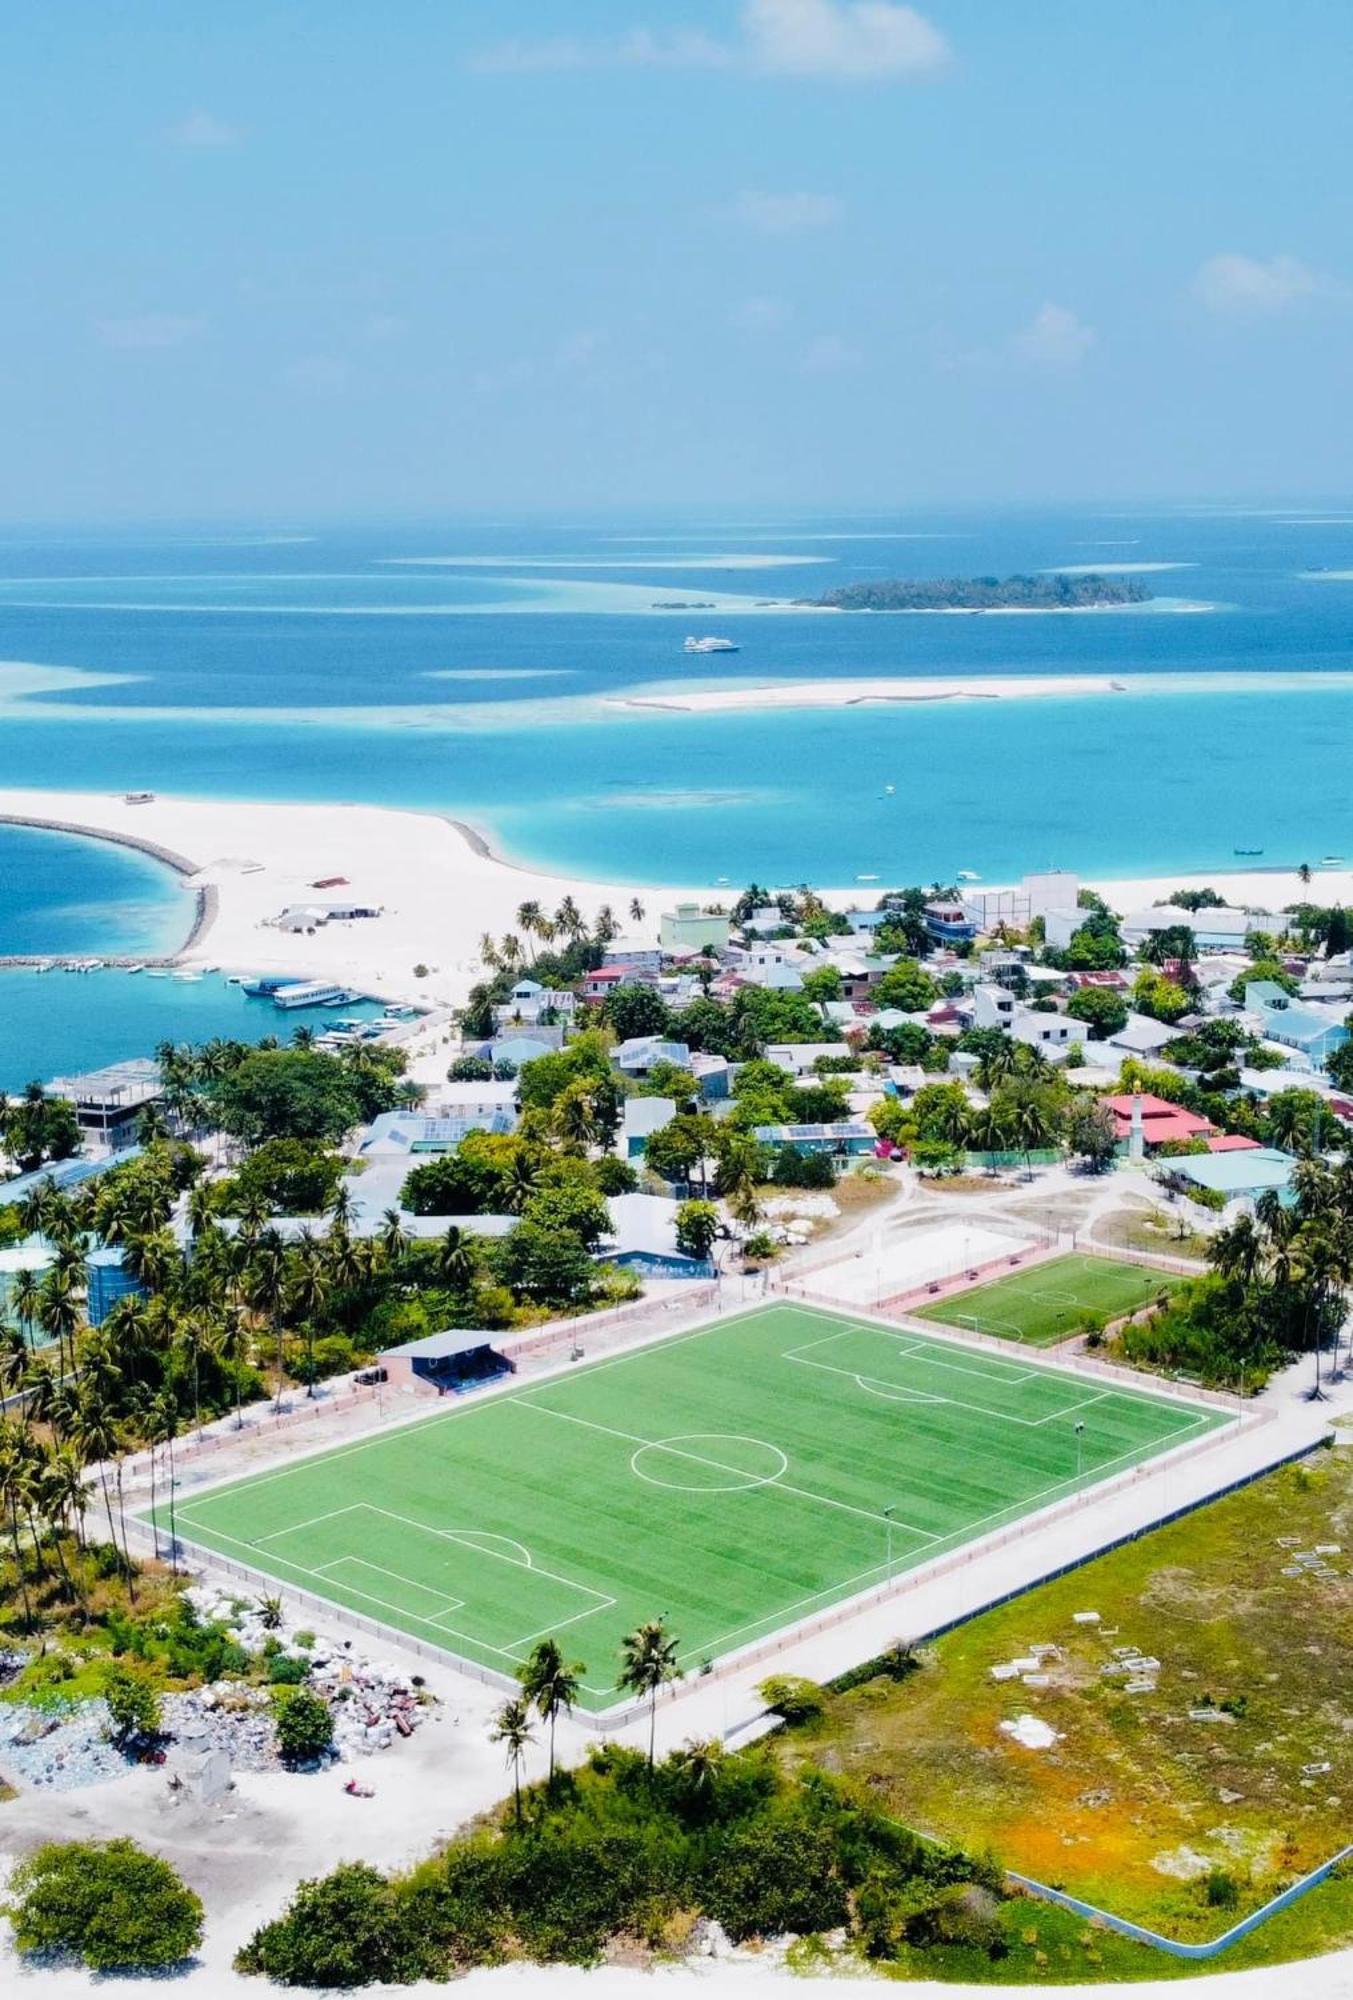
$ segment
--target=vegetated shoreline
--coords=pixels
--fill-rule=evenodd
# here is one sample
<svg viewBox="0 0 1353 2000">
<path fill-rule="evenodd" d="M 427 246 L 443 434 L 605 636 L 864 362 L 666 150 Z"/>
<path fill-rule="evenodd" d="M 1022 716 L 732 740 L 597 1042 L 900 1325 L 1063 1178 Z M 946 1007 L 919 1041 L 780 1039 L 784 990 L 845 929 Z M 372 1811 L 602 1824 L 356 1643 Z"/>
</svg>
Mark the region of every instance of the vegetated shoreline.
<svg viewBox="0 0 1353 2000">
<path fill-rule="evenodd" d="M 836 586 L 805 602 L 815 608 L 893 612 L 936 611 L 983 612 L 992 610 L 1045 611 L 1120 609 L 1150 603 L 1153 593 L 1134 576 L 1113 575 L 1091 570 L 1083 572 L 1054 572 L 964 578 L 860 580 Z"/>
<path fill-rule="evenodd" d="M 650 903 L 644 922 L 624 919 L 635 933 L 655 936 L 661 900 L 731 901 L 742 886 L 587 880 L 503 852 L 490 830 L 446 814 L 380 806 L 157 798 L 130 808 L 121 795 L 10 789 L 0 790 L 0 821 L 137 847 L 186 877 L 199 895 L 199 915 L 173 964 L 204 961 L 209 938 L 211 961 L 227 970 L 331 978 L 355 991 L 434 1006 L 461 1004 L 480 973 L 478 939 L 513 927 L 518 904 L 533 897 L 555 903 L 570 894 L 589 920 L 607 903 L 621 916 L 636 893 Z M 1192 868 L 1086 880 L 1120 910 L 1163 900 L 1176 888 L 1224 884 L 1232 901 L 1265 909 L 1312 898 L 1353 903 L 1353 868 L 1323 870 L 1303 885 L 1296 868 L 1271 864 L 1256 868 Z M 313 900 L 315 880 L 342 875 L 353 896 L 383 909 L 382 918 L 325 926 L 312 935 L 279 932 L 269 923 L 287 904 Z M 826 886 L 821 892 L 837 908 L 873 903 L 889 883 Z M 33 963 L 37 954 L 0 963 Z"/>
</svg>

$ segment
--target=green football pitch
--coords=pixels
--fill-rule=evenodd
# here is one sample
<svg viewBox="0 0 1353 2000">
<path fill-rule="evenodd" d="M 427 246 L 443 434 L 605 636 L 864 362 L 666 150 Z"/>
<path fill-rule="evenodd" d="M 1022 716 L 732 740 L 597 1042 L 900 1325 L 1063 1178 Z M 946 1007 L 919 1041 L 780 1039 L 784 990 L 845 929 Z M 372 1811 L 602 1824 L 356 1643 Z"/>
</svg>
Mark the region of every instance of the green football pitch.
<svg viewBox="0 0 1353 2000">
<path fill-rule="evenodd" d="M 1080 1254 L 1057 1258 L 954 1294 L 916 1310 L 914 1317 L 1036 1346 L 1050 1345 L 1065 1339 L 1091 1314 L 1108 1320 L 1133 1312 L 1179 1285 L 1183 1279 L 1140 1265 Z"/>
<path fill-rule="evenodd" d="M 884 1325 L 797 1305 L 773 1304 L 440 1412 L 423 1421 L 185 1498 L 176 1511 L 180 1537 L 480 1664 L 511 1675 L 539 1637 L 553 1634 L 585 1666 L 583 1702 L 594 1710 L 613 1705 L 622 1635 L 656 1615 L 679 1637 L 683 1670 L 752 1642 L 1224 1422 L 1214 1411 Z"/>
</svg>

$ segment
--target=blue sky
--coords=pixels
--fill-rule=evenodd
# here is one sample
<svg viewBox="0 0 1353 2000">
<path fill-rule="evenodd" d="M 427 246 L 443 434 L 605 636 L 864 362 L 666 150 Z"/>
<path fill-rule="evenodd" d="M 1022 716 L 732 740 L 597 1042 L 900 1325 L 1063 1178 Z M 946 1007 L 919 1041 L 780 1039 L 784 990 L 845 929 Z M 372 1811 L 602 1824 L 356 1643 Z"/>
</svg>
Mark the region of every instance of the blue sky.
<svg viewBox="0 0 1353 2000">
<path fill-rule="evenodd" d="M 11 0 L 2 17 L 5 308 L 0 325 L 0 517 L 12 521 L 573 510 L 670 504 L 917 505 L 971 501 L 1336 494 L 1350 485 L 1353 246 L 1346 131 L 1353 7 L 1330 0 L 937 0 L 916 10 L 875 0 L 242 0 L 217 9 L 169 0 Z"/>
</svg>

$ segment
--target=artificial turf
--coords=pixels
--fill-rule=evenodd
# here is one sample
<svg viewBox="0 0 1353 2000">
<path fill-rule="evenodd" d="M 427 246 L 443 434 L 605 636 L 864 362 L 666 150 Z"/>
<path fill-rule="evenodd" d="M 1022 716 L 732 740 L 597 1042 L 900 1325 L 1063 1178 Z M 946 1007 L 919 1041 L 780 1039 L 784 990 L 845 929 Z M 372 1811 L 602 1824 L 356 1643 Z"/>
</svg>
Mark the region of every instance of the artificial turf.
<svg viewBox="0 0 1353 2000">
<path fill-rule="evenodd" d="M 1088 1315 L 1108 1321 L 1135 1311 L 1183 1282 L 1181 1278 L 1138 1264 L 1075 1253 L 1040 1263 L 1027 1269 L 956 1293 L 917 1309 L 915 1317 L 1035 1346 L 1056 1344 L 1084 1325 Z"/>
<path fill-rule="evenodd" d="M 900 1573 L 1223 1422 L 1208 1409 L 816 1308 L 778 1303 L 449 1408 L 430 1419 L 187 1498 L 176 1509 L 179 1536 L 484 1666 L 511 1674 L 539 1636 L 553 1634 L 584 1667 L 583 1704 L 596 1710 L 614 1703 L 621 1637 L 641 1621 L 661 1615 L 678 1638 L 686 1670 L 763 1637 L 884 1580 Z"/>
</svg>

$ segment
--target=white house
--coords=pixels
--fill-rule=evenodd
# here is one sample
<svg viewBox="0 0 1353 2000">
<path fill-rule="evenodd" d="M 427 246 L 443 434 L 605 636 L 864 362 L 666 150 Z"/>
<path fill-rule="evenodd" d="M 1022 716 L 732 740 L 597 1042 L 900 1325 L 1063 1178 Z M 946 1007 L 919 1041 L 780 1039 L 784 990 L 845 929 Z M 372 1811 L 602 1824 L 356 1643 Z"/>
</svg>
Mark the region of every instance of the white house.
<svg viewBox="0 0 1353 2000">
<path fill-rule="evenodd" d="M 1038 1049 L 1051 1060 L 1062 1060 L 1074 1049 L 1079 1050 L 1085 1038 L 1084 1025 L 1062 1014 L 1017 1008 L 1009 1029 L 1012 1039 Z"/>
<path fill-rule="evenodd" d="M 764 1058 L 796 1078 L 811 1074 L 818 1058 L 838 1059 L 851 1056 L 851 1051 L 846 1043 L 838 1041 L 823 1043 L 799 1043 L 767 1045 Z"/>
<path fill-rule="evenodd" d="M 1249 930 L 1265 927 L 1268 917 L 1236 908 L 1222 907 L 1190 911 L 1179 906 L 1166 904 L 1130 913 L 1120 924 L 1120 935 L 1129 947 L 1138 948 L 1156 933 L 1180 926 L 1191 929 L 1200 951 L 1235 950 L 1242 946 Z"/>
<path fill-rule="evenodd" d="M 1139 1058 L 1150 1058 L 1180 1036 L 1180 1030 L 1142 1014 L 1130 1013 L 1123 1027 L 1105 1038 L 1103 1046 L 1113 1049 L 1118 1056 L 1131 1056 Z"/>
</svg>

